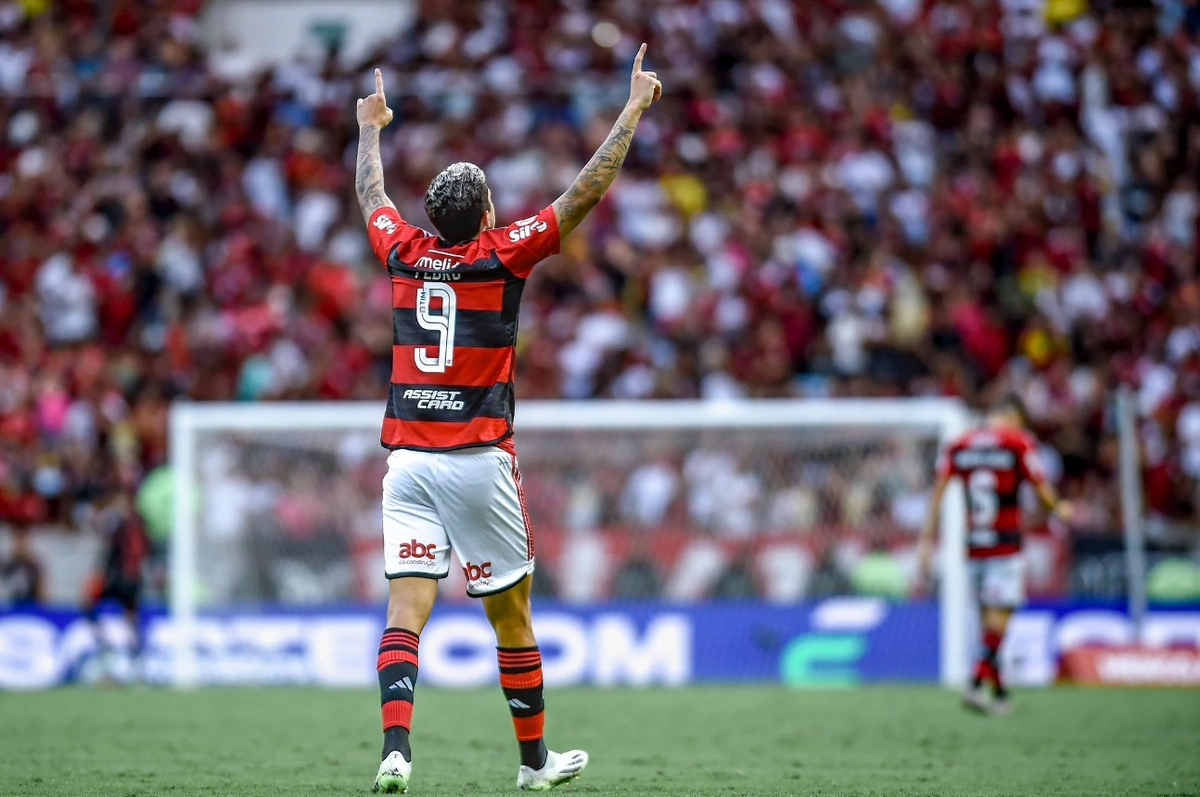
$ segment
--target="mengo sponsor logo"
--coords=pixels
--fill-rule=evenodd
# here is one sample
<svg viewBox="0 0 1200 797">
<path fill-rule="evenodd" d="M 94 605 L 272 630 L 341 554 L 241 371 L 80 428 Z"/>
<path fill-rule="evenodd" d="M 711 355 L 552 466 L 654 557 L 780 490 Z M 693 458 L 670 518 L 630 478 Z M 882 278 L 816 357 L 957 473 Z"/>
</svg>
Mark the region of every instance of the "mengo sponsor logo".
<svg viewBox="0 0 1200 797">
<path fill-rule="evenodd" d="M 538 233 L 542 233 L 548 230 L 548 225 L 534 216 L 514 222 L 515 229 L 511 229 L 508 234 L 511 242 L 515 243 L 528 238 L 533 235 Z"/>
<path fill-rule="evenodd" d="M 398 226 L 395 222 L 384 215 L 380 215 L 373 221 L 373 226 L 388 235 L 394 235 L 398 230 Z"/>
<path fill-rule="evenodd" d="M 437 544 L 425 544 L 415 539 L 407 543 L 403 543 L 399 546 L 398 555 L 401 560 L 406 560 L 423 559 L 434 560 L 437 548 Z"/>
<path fill-rule="evenodd" d="M 1062 674 L 1063 679 L 1082 684 L 1116 686 L 1183 686 L 1200 687 L 1200 649 L 1157 649 L 1137 646 L 1113 649 L 1083 648 L 1069 652 L 1063 657 Z"/>
<path fill-rule="evenodd" d="M 456 398 L 463 391 L 453 390 L 419 389 L 405 389 L 402 398 L 406 400 L 416 400 L 418 409 L 445 410 L 462 411 L 465 407 L 465 402 Z"/>
<path fill-rule="evenodd" d="M 478 565 L 468 562 L 464 565 L 463 570 L 464 575 L 468 582 L 475 582 L 492 577 L 492 563 L 489 561 Z"/>
</svg>

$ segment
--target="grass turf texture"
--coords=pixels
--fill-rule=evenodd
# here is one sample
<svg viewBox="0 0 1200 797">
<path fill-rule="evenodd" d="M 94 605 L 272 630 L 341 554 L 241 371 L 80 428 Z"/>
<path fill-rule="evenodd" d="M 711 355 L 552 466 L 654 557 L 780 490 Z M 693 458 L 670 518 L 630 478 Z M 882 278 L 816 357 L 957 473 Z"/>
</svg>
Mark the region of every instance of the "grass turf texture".
<svg viewBox="0 0 1200 797">
<path fill-rule="evenodd" d="M 549 742 L 558 749 L 579 746 L 590 751 L 593 760 L 584 778 L 558 791 L 568 794 L 643 795 L 1200 795 L 1200 691 L 1089 691 L 1069 689 L 1018 693 L 1013 716 L 987 719 L 962 712 L 953 695 L 933 688 L 895 687 L 819 692 L 737 687 L 666 690 L 550 690 Z M 0 694 L 0 795 L 249 795 L 362 795 L 368 793 L 379 760 L 378 697 L 372 692 L 287 689 L 222 689 L 183 694 L 140 688 L 71 688 L 48 693 Z M 416 759 L 412 795 L 512 795 L 518 761 L 510 723 L 500 691 L 447 692 L 426 688 L 418 691 L 413 741 Z"/>
</svg>

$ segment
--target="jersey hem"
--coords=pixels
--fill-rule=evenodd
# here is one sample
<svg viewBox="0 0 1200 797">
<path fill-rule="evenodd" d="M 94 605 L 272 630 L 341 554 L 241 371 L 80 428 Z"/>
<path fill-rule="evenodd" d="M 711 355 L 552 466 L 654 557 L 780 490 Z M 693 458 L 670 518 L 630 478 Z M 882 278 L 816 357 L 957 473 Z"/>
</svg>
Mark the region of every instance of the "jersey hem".
<svg viewBox="0 0 1200 797">
<path fill-rule="evenodd" d="M 458 450 L 496 446 L 512 438 L 514 433 L 511 429 L 505 435 L 490 441 L 475 442 L 453 446 L 439 447 L 426 447 L 402 444 L 391 445 L 380 439 L 381 446 L 389 451 L 404 450 L 409 450 L 428 453 L 437 453 Z"/>
</svg>

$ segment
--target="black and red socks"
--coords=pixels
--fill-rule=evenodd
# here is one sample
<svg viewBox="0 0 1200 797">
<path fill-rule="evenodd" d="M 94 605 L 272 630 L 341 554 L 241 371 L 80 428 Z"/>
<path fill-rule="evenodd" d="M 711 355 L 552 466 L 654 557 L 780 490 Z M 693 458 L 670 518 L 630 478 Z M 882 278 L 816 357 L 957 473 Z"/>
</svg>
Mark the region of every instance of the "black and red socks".
<svg viewBox="0 0 1200 797">
<path fill-rule="evenodd" d="M 987 682 L 992 682 L 994 695 L 1002 700 L 1007 694 L 1000 672 L 998 654 L 1003 638 L 1001 634 L 986 630 L 983 635 L 983 643 L 981 657 L 976 667 L 973 685 L 977 689 Z"/>
<path fill-rule="evenodd" d="M 381 639 L 377 662 L 384 740 L 382 757 L 386 758 L 392 751 L 399 751 L 408 762 L 412 760 L 409 738 L 413 707 L 414 693 L 418 672 L 418 655 L 419 637 L 416 633 L 403 629 L 391 627 L 385 630 Z"/>
<path fill-rule="evenodd" d="M 545 722 L 541 655 L 538 646 L 523 648 L 497 648 L 500 683 L 511 713 L 515 732 L 519 744 L 522 765 L 538 770 L 544 766 L 548 755 L 543 739 Z"/>
</svg>

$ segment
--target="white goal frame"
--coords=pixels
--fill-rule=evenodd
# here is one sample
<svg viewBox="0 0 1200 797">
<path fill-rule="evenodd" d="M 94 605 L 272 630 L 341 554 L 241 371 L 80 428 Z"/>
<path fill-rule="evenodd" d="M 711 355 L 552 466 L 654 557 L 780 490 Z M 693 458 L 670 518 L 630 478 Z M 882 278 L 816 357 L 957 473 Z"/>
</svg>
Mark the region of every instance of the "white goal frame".
<svg viewBox="0 0 1200 797">
<path fill-rule="evenodd" d="M 911 398 L 903 399 L 826 399 L 710 401 L 525 401 L 518 405 L 515 426 L 520 430 L 601 429 L 758 428 L 788 426 L 844 427 L 918 427 L 931 430 L 941 445 L 967 430 L 971 417 L 962 401 L 940 398 Z M 169 609 L 173 628 L 172 682 L 183 689 L 197 685 L 198 677 L 195 641 L 197 626 L 196 577 L 197 567 L 197 433 L 209 431 L 273 431 L 300 429 L 374 431 L 382 424 L 382 402 L 175 403 L 170 411 L 170 460 L 175 486 L 174 527 L 169 555 L 170 591 Z M 966 507 L 961 490 L 951 490 L 946 496 L 940 531 L 940 668 L 942 684 L 956 688 L 966 683 L 971 655 L 970 632 L 972 627 L 965 547 Z"/>
</svg>

